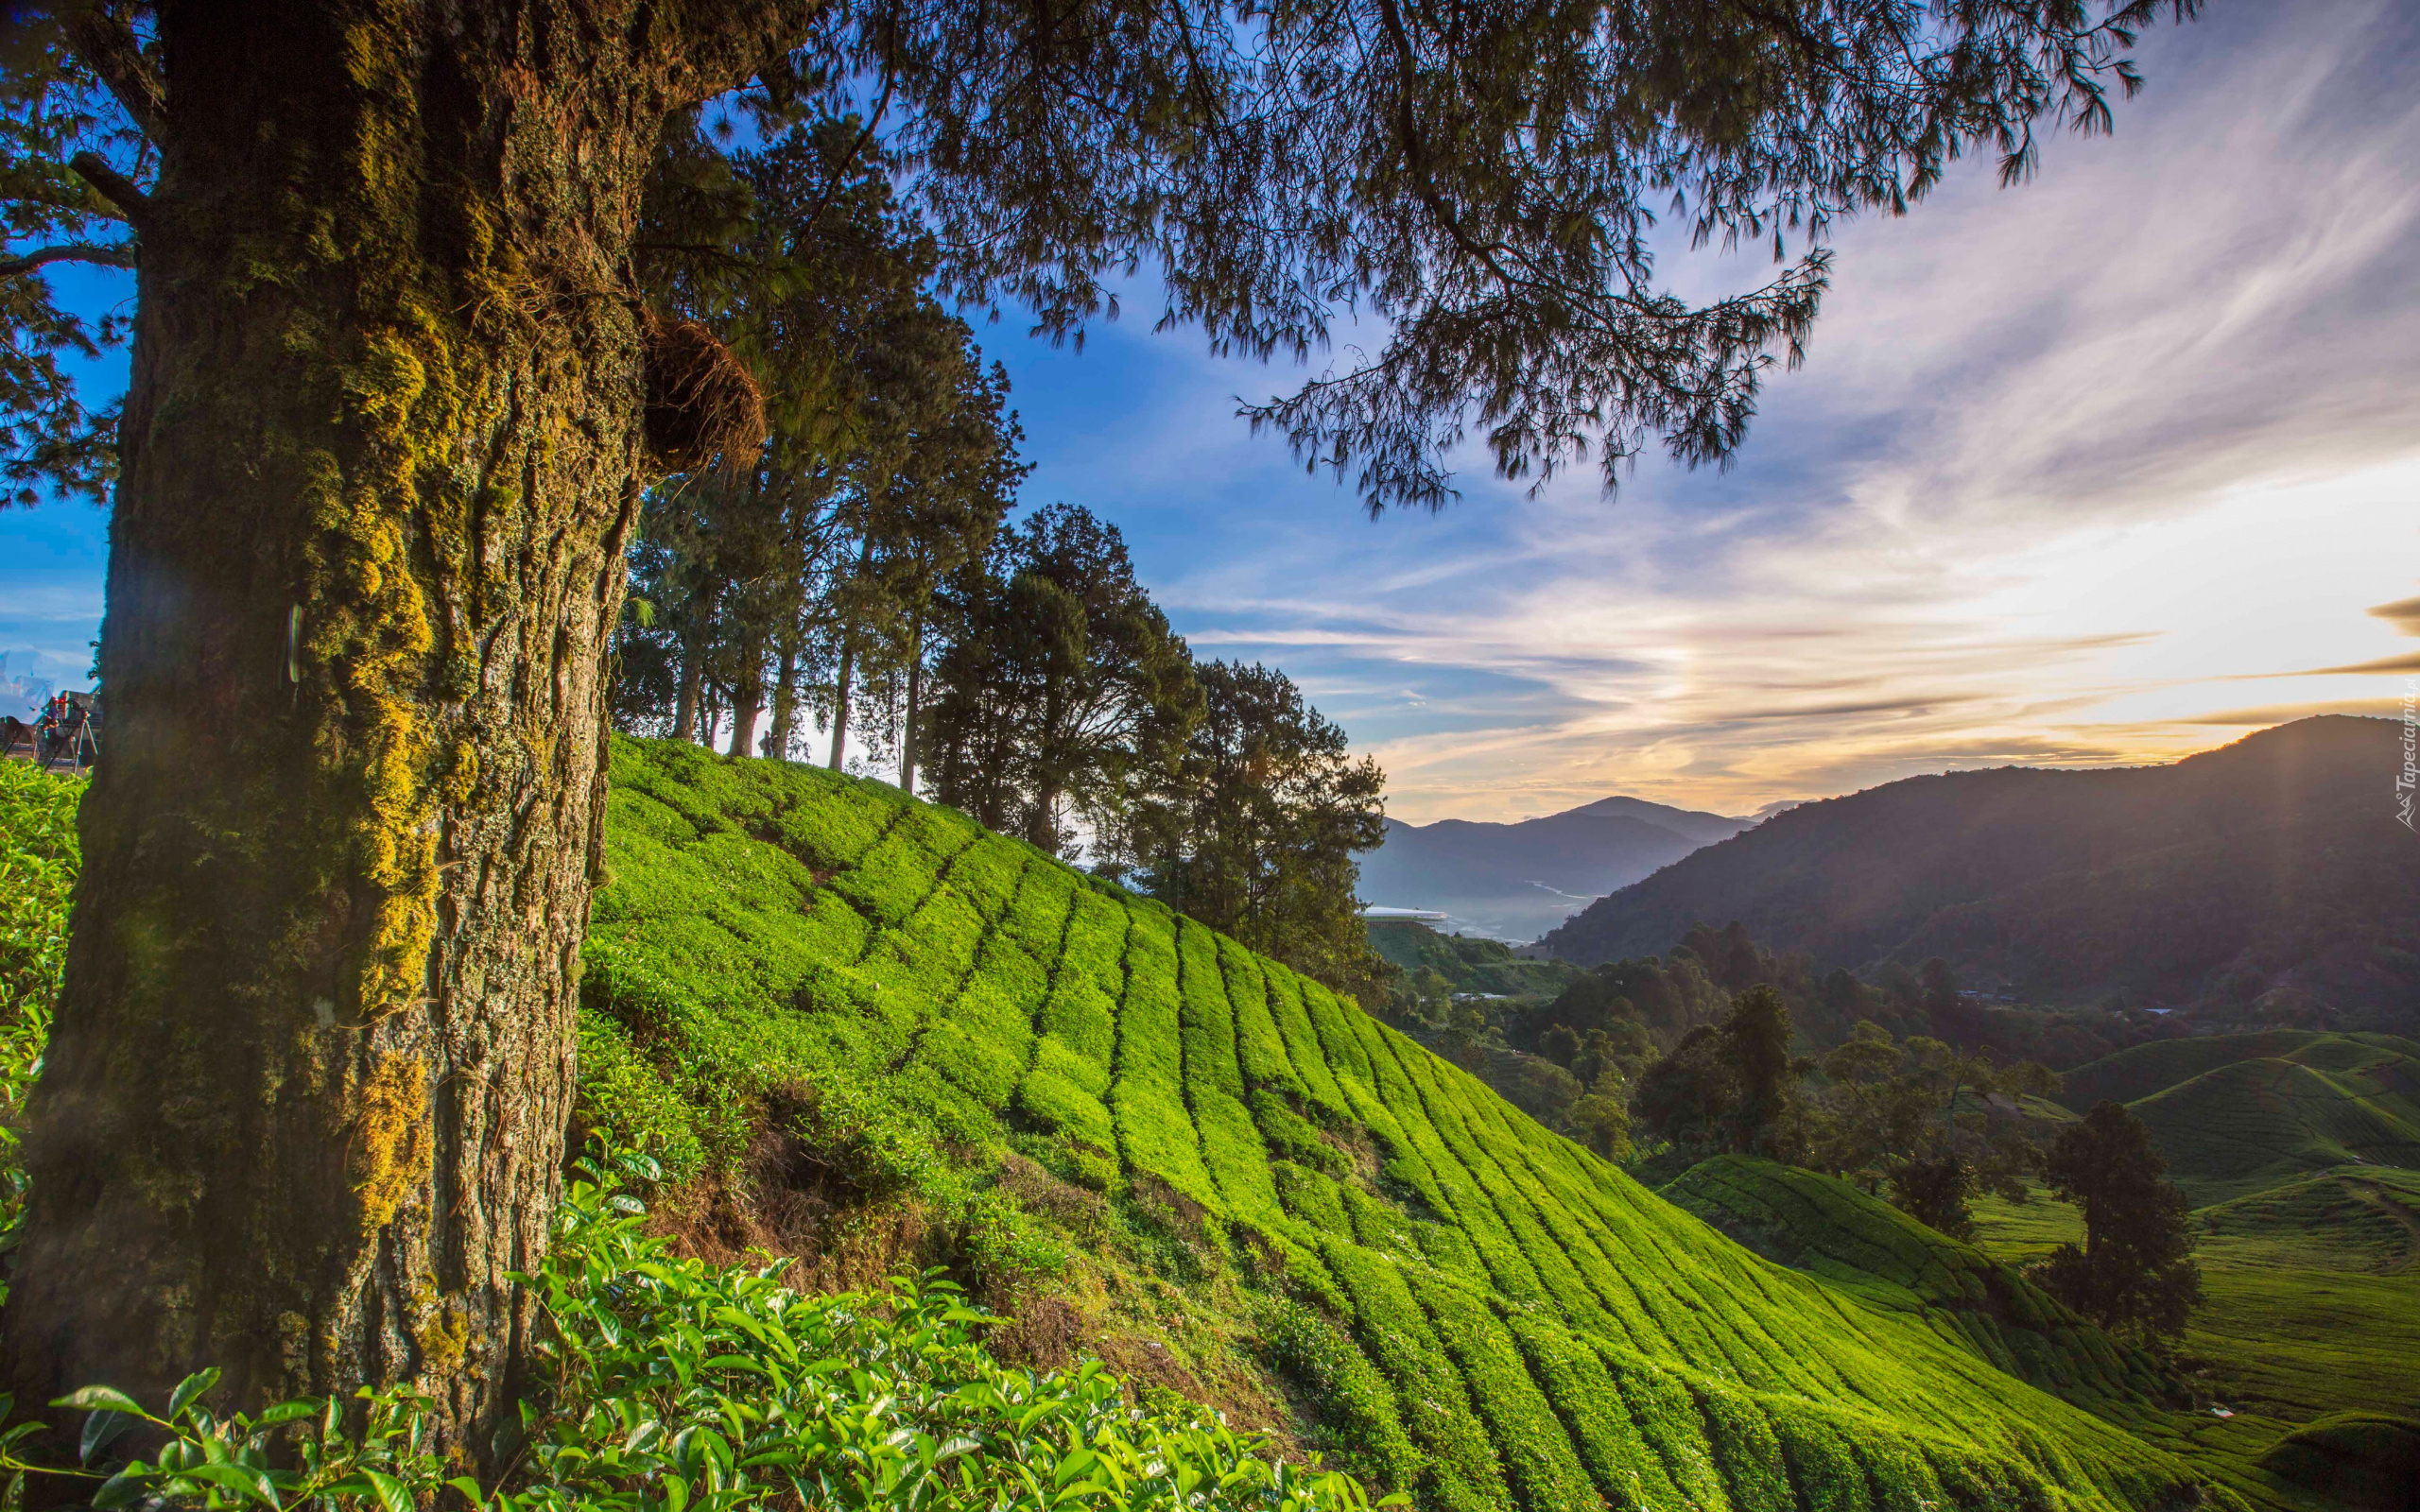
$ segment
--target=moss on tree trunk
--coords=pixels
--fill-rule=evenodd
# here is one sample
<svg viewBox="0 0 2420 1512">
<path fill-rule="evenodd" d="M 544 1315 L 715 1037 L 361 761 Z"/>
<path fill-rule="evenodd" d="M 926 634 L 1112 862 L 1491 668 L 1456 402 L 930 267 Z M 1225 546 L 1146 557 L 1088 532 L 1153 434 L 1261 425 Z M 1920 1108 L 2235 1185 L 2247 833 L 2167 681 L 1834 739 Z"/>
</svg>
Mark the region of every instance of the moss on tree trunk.
<svg viewBox="0 0 2420 1512">
<path fill-rule="evenodd" d="M 58 1024 L 30 1113 L 31 1204 L 7 1319 L 20 1401 L 95 1380 L 151 1393 L 204 1363 L 226 1369 L 231 1405 L 408 1378 L 443 1401 L 465 1451 L 479 1457 L 533 1321 L 532 1300 L 507 1277 L 538 1260 L 558 1190 L 573 1082 L 574 992 L 603 799 L 601 673 L 644 471 L 642 322 L 628 255 L 642 179 L 666 110 L 743 77 L 809 7 L 727 5 L 681 33 L 683 9 L 544 0 L 518 4 L 163 5 L 169 107 L 158 188 L 143 217 L 140 305 L 101 650 L 111 748 L 80 816 L 85 862 Z"/>
</svg>

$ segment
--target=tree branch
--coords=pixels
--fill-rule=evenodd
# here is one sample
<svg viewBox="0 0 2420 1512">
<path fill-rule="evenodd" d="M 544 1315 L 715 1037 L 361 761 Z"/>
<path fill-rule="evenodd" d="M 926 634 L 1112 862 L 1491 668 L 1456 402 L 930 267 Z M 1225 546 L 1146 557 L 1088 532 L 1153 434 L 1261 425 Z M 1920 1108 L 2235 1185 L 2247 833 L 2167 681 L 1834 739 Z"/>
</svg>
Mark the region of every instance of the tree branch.
<svg viewBox="0 0 2420 1512">
<path fill-rule="evenodd" d="M 94 5 L 66 24 L 65 32 L 79 60 L 91 68 L 146 135 L 159 143 L 166 116 L 166 92 L 164 78 L 142 51 L 140 41 L 121 12 Z"/>
<path fill-rule="evenodd" d="M 17 277 L 56 262 L 77 262 L 126 268 L 133 268 L 135 249 L 132 243 L 102 244 L 73 243 L 46 247 L 20 256 L 0 258 L 0 278 Z"/>
<path fill-rule="evenodd" d="M 70 161 L 69 166 L 121 211 L 129 222 L 140 229 L 148 215 L 149 200 L 131 180 L 112 168 L 95 153 L 84 150 L 76 154 Z"/>
</svg>

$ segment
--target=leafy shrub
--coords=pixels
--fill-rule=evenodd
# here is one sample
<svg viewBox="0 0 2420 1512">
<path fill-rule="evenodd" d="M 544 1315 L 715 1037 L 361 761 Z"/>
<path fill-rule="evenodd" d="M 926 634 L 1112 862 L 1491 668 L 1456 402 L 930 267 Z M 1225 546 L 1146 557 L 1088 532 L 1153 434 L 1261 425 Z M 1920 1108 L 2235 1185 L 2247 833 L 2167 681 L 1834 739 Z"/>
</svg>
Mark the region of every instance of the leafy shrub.
<svg viewBox="0 0 2420 1512">
<path fill-rule="evenodd" d="M 1205 1512 L 1356 1512 L 1372 1504 L 1358 1484 L 1340 1473 L 1261 1458 L 1260 1442 L 1190 1408 L 1130 1404 L 1125 1387 L 1095 1362 L 1046 1374 L 1001 1366 L 977 1337 L 989 1319 L 938 1276 L 895 1280 L 883 1291 L 808 1297 L 783 1284 L 780 1266 L 716 1266 L 672 1256 L 665 1240 L 643 1234 L 643 1209 L 615 1176 L 594 1164 L 569 1190 L 537 1288 L 547 1324 L 535 1349 L 543 1391 L 521 1404 L 523 1447 L 509 1483 L 490 1493 L 434 1453 L 434 1402 L 404 1386 L 364 1396 L 354 1437 L 337 1402 L 302 1400 L 222 1419 L 205 1405 L 216 1372 L 189 1377 L 157 1416 L 110 1388 L 87 1388 L 55 1403 L 90 1412 L 78 1452 L 101 1512 L 153 1501 L 210 1508 L 318 1503 L 336 1512 L 406 1512 L 448 1491 L 492 1512 L 683 1512 L 802 1505 L 840 1512 L 1199 1508 Z M 165 1438 L 154 1457 L 101 1469 L 118 1437 L 140 1423 Z M 19 1452 L 40 1425 L 27 1422 L 0 1436 L 0 1466 L 21 1477 L 35 1468 Z"/>
<path fill-rule="evenodd" d="M 22 1107 L 40 1065 L 65 956 L 70 900 L 79 860 L 74 821 L 85 782 L 46 773 L 27 764 L 0 761 L 0 1248 L 9 1247 L 24 1206 L 26 1183 L 20 1153 Z"/>
</svg>

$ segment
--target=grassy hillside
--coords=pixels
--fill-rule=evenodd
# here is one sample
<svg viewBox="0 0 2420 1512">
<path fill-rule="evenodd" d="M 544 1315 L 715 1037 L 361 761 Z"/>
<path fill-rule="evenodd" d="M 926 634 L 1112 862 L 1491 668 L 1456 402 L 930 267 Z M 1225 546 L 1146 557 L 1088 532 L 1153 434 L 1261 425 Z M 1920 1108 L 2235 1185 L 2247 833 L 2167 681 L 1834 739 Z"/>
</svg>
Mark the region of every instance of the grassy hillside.
<svg viewBox="0 0 2420 1512">
<path fill-rule="evenodd" d="M 2202 1211 L 2200 1250 L 2210 1299 L 2188 1332 L 2187 1351 L 2218 1363 L 2235 1404 L 2265 1416 L 2300 1423 L 2341 1409 L 2409 1413 L 2420 1400 L 2420 1173 L 2348 1168 Z"/>
<path fill-rule="evenodd" d="M 1769 1258 L 1811 1274 L 1877 1308 L 1919 1319 L 1940 1336 L 2007 1372 L 2083 1405 L 2131 1416 L 2148 1400 L 2174 1399 L 2186 1389 L 2169 1367 L 2077 1316 L 2011 1266 L 1961 1241 L 1944 1235 L 1841 1179 L 1761 1160 L 1725 1155 L 1702 1162 L 1662 1189 L 1660 1194 Z"/>
<path fill-rule="evenodd" d="M 2234 1416 L 2197 1415 L 2170 1420 L 2201 1452 L 2279 1474 L 2309 1468 L 2296 1453 L 2267 1454 L 2291 1433 L 2342 1412 L 2409 1414 L 2420 1390 L 2420 1172 L 2347 1167 L 2200 1211 L 2198 1249 L 2208 1299 L 2191 1319 L 2181 1354 L 2198 1383 Z M 1976 1205 L 1981 1247 L 1997 1259 L 2018 1264 L 2039 1258 L 2060 1242 L 2082 1240 L 2081 1221 L 2072 1206 L 2039 1200 L 2019 1206 L 1986 1197 Z"/>
<path fill-rule="evenodd" d="M 2283 726 L 2169 765 L 2098 770 L 1994 769 L 1913 778 L 1788 811 L 1599 901 L 1546 938 L 1555 954 L 1582 964 L 1666 952 L 1696 922 L 1738 921 L 1772 949 L 1809 953 L 1819 969 L 1945 957 L 1970 985 L 2005 984 L 2030 1002 L 2083 1003 L 2116 995 L 2152 1004 L 2212 1004 L 2241 1014 L 2325 1002 L 2384 1015 L 2408 1014 L 2420 996 L 2420 849 L 2378 810 L 2376 775 L 2400 761 L 2393 721 L 2325 715 Z"/>
<path fill-rule="evenodd" d="M 2105 1098 L 2124 1102 L 2149 1125 L 2178 1183 L 2197 1206 L 2228 1201 L 2342 1164 L 2420 1168 L 2420 1043 L 2390 1035 L 2279 1031 L 2157 1041 L 2118 1052 L 2066 1074 L 2060 1098 L 2079 1111 Z"/>
<path fill-rule="evenodd" d="M 2131 1103 L 2220 1067 L 2243 1060 L 2265 1057 L 2290 1060 L 2330 1071 L 2354 1070 L 2385 1055 L 2405 1057 L 2420 1063 L 2420 1042 L 2394 1035 L 2299 1030 L 2274 1030 L 2257 1033 L 2203 1036 L 2152 1041 L 2118 1051 L 2064 1074 L 2058 1100 L 2080 1114 L 2103 1099 Z"/>
<path fill-rule="evenodd" d="M 2401 1057 L 2364 1072 L 2328 1073 L 2293 1060 L 2263 1058 L 2227 1064 L 2128 1106 L 2144 1121 L 2187 1198 L 2199 1207 L 2258 1192 L 2309 1173 L 2347 1164 L 2420 1167 L 2420 1109 L 2407 1093 L 2420 1066 Z"/>
<path fill-rule="evenodd" d="M 2198 1472 L 2117 1428 L 2014 1379 L 1917 1320 L 1862 1307 L 1812 1278 L 1762 1260 L 1519 1114 L 1475 1081 L 1311 984 L 1189 921 L 890 788 L 785 764 L 724 761 L 684 745 L 615 743 L 607 849 L 584 984 L 583 1116 L 627 1138 L 650 1137 L 699 1193 L 683 1221 L 687 1243 L 799 1248 L 836 1282 L 919 1262 L 948 1263 L 1017 1319 L 1008 1341 L 1044 1359 L 1076 1349 L 1328 1448 L 1428 1507 L 1867 1508 L 2163 1505 L 2190 1492 Z"/>
<path fill-rule="evenodd" d="M 2383 1512 L 2406 1512 L 2414 1503 L 2414 1486 L 2420 1486 L 2420 1419 L 2383 1414 L 2347 1413 L 2332 1415 L 2287 1436 L 2261 1455 L 2263 1467 L 2294 1483 L 2324 1492 L 2350 1505 Z"/>
</svg>

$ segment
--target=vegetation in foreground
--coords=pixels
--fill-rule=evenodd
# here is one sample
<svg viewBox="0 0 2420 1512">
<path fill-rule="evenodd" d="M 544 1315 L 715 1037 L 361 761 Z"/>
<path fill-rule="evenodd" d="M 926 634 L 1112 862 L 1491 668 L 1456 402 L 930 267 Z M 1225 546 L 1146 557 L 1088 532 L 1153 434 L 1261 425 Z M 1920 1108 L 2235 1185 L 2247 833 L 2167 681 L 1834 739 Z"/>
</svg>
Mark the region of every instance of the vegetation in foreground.
<svg viewBox="0 0 2420 1512">
<path fill-rule="evenodd" d="M 659 1176 L 651 1160 L 607 1158 L 569 1189 L 537 1287 L 544 1304 L 536 1388 L 522 1403 L 504 1483 L 491 1491 L 440 1452 L 434 1402 L 407 1387 L 363 1393 L 358 1403 L 302 1399 L 224 1418 L 211 1407 L 217 1371 L 198 1372 L 154 1410 L 108 1387 L 86 1387 L 57 1404 L 87 1412 L 74 1469 L 40 1453 L 40 1423 L 25 1422 L 0 1435 L 0 1469 L 12 1474 L 11 1504 L 22 1504 L 26 1475 L 80 1480 L 94 1508 L 308 1504 L 385 1512 L 453 1499 L 494 1512 L 549 1509 L 727 1509 L 784 1504 L 848 1511 L 1030 1512 L 1197 1507 L 1277 1512 L 1352 1512 L 1370 1503 L 1350 1477 L 1260 1458 L 1258 1441 L 1180 1403 L 1138 1403 L 1094 1361 L 1053 1373 L 1004 1367 L 977 1336 L 989 1319 L 939 1278 L 897 1279 L 881 1291 L 805 1297 L 784 1282 L 786 1264 L 708 1265 L 643 1232 L 645 1210 L 619 1177 Z M 137 1458 L 119 1453 L 138 1438 L 147 1443 Z"/>
<path fill-rule="evenodd" d="M 1163 1391 L 1140 1398 L 1093 1360 L 1048 1371 L 1005 1366 L 982 1340 L 997 1323 L 938 1274 L 890 1278 L 875 1290 L 808 1295 L 790 1284 L 788 1257 L 709 1264 L 650 1228 L 641 1195 L 664 1183 L 658 1160 L 596 1146 L 570 1185 L 540 1272 L 525 1279 L 544 1300 L 536 1379 L 497 1457 L 513 1469 L 487 1488 L 441 1450 L 436 1402 L 409 1384 L 361 1392 L 359 1401 L 296 1400 L 240 1414 L 218 1411 L 217 1370 L 197 1372 L 162 1402 L 145 1403 L 100 1384 L 52 1404 L 85 1414 L 73 1455 L 63 1459 L 32 1418 L 0 1432 L 6 1505 L 23 1505 L 28 1474 L 75 1483 L 95 1508 L 307 1504 L 390 1512 L 452 1499 L 501 1512 L 551 1508 L 726 1509 L 769 1505 L 971 1512 L 1199 1507 L 1275 1512 L 1351 1512 L 1371 1503 L 1351 1477 L 1266 1456 L 1264 1442 Z M 15 1129 L 47 1026 L 77 853 L 72 821 L 83 783 L 0 763 L 0 880 L 10 884 L 0 931 L 0 1231 L 11 1239 L 23 1210 L 24 1177 L 14 1157 Z M 15 1405 L 0 1394 L 0 1423 Z"/>
</svg>

